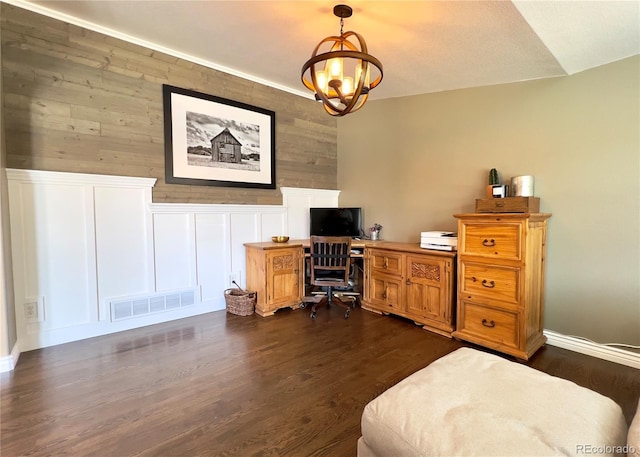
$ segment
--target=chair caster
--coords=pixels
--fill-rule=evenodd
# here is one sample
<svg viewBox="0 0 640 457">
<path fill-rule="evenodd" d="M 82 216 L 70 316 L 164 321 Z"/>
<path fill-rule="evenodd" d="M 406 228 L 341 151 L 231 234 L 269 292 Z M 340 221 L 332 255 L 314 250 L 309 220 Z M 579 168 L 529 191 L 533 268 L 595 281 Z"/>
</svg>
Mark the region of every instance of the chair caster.
<svg viewBox="0 0 640 457">
<path fill-rule="evenodd" d="M 313 319 L 315 319 L 316 315 L 316 312 L 314 311 L 310 314 L 310 318 Z"/>
<path fill-rule="evenodd" d="M 300 309 L 305 309 L 307 305 L 306 302 L 302 302 L 300 305 Z"/>
<path fill-rule="evenodd" d="M 344 316 L 346 320 L 350 315 L 350 311 L 348 308 L 345 312 Z"/>
</svg>

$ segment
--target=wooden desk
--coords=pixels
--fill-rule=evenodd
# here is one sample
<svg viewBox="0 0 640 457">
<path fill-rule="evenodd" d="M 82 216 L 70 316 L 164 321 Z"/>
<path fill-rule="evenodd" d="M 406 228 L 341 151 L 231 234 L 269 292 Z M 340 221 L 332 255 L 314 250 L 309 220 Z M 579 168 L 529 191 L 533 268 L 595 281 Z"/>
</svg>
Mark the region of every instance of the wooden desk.
<svg viewBox="0 0 640 457">
<path fill-rule="evenodd" d="M 246 249 L 247 289 L 257 292 L 256 313 L 264 317 L 273 315 L 279 309 L 287 307 L 294 309 L 299 308 L 304 295 L 305 277 L 304 260 L 305 252 L 310 246 L 310 239 L 301 239 L 299 240 L 290 240 L 286 243 L 262 242 L 244 244 Z M 382 241 L 352 240 L 352 249 L 362 249 L 362 254 L 352 254 L 353 258 L 364 257 L 364 248 L 373 243 L 380 243 Z"/>
<path fill-rule="evenodd" d="M 455 308 L 455 252 L 429 250 L 420 248 L 418 244 L 384 241 L 352 240 L 352 249 L 363 249 L 363 254 L 353 254 L 354 258 L 362 257 L 364 270 L 362 308 L 381 314 L 395 314 L 411 320 L 424 328 L 449 337 L 454 330 Z M 282 243 L 264 242 L 246 244 L 247 289 L 257 291 L 256 313 L 262 316 L 271 316 L 279 309 L 287 307 L 298 309 L 304 295 L 304 262 L 305 250 L 310 244 L 309 238 Z"/>
</svg>

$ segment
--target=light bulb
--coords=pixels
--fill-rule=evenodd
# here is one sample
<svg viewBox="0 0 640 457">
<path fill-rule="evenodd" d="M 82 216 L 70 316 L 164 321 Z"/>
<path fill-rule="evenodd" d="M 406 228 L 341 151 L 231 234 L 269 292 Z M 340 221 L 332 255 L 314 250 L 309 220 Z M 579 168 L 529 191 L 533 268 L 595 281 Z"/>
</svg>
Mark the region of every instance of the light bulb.
<svg viewBox="0 0 640 457">
<path fill-rule="evenodd" d="M 327 62 L 328 70 L 328 75 L 330 80 L 341 80 L 343 75 L 343 68 L 342 59 L 338 58 L 333 58 L 335 59 L 331 59 Z"/>
<path fill-rule="evenodd" d="M 325 94 L 327 94 L 328 90 L 328 80 L 326 72 L 323 70 L 321 70 L 316 72 L 317 87 L 316 89 L 324 93 Z"/>
<path fill-rule="evenodd" d="M 367 63 L 367 68 L 364 81 L 364 87 L 368 88 L 369 87 L 370 79 L 370 68 L 368 64 Z M 362 67 L 363 63 L 361 60 L 361 63 L 356 66 L 356 76 L 355 80 L 359 82 L 362 72 Z"/>
<path fill-rule="evenodd" d="M 343 80 L 342 84 L 342 88 L 341 90 L 344 97 L 349 97 L 353 96 L 354 90 L 354 82 L 352 77 L 345 77 Z"/>
</svg>

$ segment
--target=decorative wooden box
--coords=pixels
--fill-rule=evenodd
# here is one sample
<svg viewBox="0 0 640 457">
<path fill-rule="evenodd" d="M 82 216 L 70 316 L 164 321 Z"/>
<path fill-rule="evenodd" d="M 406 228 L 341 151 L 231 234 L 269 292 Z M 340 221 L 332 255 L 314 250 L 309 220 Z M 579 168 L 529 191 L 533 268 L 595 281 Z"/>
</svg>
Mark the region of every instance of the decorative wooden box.
<svg viewBox="0 0 640 457">
<path fill-rule="evenodd" d="M 537 197 L 507 197 L 503 198 L 476 199 L 475 210 L 476 213 L 538 213 L 540 206 L 540 199 Z"/>
</svg>

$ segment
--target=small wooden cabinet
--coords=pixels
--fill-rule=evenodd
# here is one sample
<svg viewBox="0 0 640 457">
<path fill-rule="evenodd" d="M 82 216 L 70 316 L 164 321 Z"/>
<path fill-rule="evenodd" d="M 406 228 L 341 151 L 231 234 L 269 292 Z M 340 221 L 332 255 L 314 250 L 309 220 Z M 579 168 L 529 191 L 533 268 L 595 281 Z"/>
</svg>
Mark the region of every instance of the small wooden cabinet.
<svg viewBox="0 0 640 457">
<path fill-rule="evenodd" d="M 531 213 L 508 213 L 496 214 L 475 213 L 454 215 L 458 220 L 458 262 L 457 323 L 454 337 L 481 345 L 526 360 L 545 343 L 546 338 L 543 334 L 544 310 L 544 265 L 546 246 L 546 223 L 551 214 Z"/>
<path fill-rule="evenodd" d="M 256 313 L 264 317 L 272 315 L 280 308 L 290 307 L 295 309 L 299 307 L 304 293 L 304 272 L 303 267 L 304 253 L 302 244 L 292 245 L 286 244 L 280 245 L 272 243 L 245 243 L 246 253 L 246 276 L 247 290 L 257 291 Z"/>
<path fill-rule="evenodd" d="M 454 318 L 455 252 L 437 251 L 421 249 L 418 245 L 403 243 L 381 243 L 365 247 L 364 258 L 365 274 L 362 307 L 373 312 L 398 315 L 412 320 L 426 329 L 450 337 L 454 327 Z"/>
<path fill-rule="evenodd" d="M 387 312 L 402 311 L 403 307 L 402 286 L 402 254 L 388 250 L 367 248 L 365 251 L 364 263 L 365 267 L 365 287 L 363 291 L 364 295 L 363 299 L 365 303 L 370 302 L 371 306 L 376 309 Z"/>
</svg>

